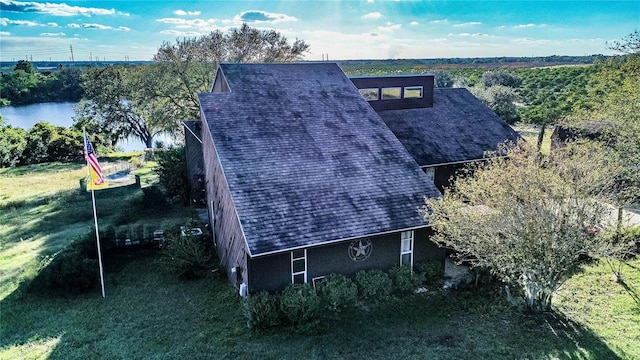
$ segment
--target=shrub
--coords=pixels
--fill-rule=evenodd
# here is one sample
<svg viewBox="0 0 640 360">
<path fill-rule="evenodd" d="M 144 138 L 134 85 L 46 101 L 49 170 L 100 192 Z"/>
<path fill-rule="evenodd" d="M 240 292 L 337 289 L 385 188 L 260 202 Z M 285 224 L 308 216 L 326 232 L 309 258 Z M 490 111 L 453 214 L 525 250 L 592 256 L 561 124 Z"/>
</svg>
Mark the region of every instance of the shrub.
<svg viewBox="0 0 640 360">
<path fill-rule="evenodd" d="M 148 186 L 143 188 L 142 187 L 143 196 L 141 202 L 141 207 L 146 209 L 149 208 L 165 208 L 168 204 L 162 191 L 159 187 L 155 186 Z"/>
<path fill-rule="evenodd" d="M 389 274 L 393 283 L 394 291 L 400 294 L 409 294 L 413 293 L 422 282 L 422 277 L 418 274 L 413 273 L 410 267 L 406 266 L 400 266 L 392 268 Z"/>
<path fill-rule="evenodd" d="M 303 325 L 310 329 L 315 327 L 318 323 L 318 317 L 320 313 L 321 305 L 320 299 L 313 288 L 310 284 L 291 284 L 284 290 L 280 296 L 279 306 L 283 317 L 288 323 L 296 325 Z"/>
<path fill-rule="evenodd" d="M 278 304 L 278 297 L 270 295 L 266 292 L 261 292 L 249 296 L 243 300 L 243 308 L 245 317 L 247 321 L 247 327 L 250 329 L 263 329 L 280 325 L 281 323 L 281 317 Z"/>
<path fill-rule="evenodd" d="M 208 262 L 211 258 L 211 247 L 206 236 L 193 236 L 188 230 L 184 236 L 178 231 L 165 231 L 165 243 L 162 254 L 162 261 L 166 264 L 168 269 L 177 273 L 180 278 L 187 279 L 194 279 L 203 277 L 207 270 Z M 185 225 L 185 228 L 190 229 L 198 224 L 194 220 Z"/>
<path fill-rule="evenodd" d="M 99 269 L 95 244 L 90 235 L 88 237 L 75 242 L 68 248 L 56 254 L 46 257 L 42 263 L 42 268 L 37 276 L 30 284 L 29 290 L 36 293 L 46 294 L 73 295 L 80 294 L 95 288 L 99 281 Z"/>
<path fill-rule="evenodd" d="M 387 273 L 377 269 L 361 271 L 356 274 L 356 281 L 360 295 L 363 299 L 372 300 L 382 300 L 386 298 L 391 294 L 393 287 L 391 279 Z"/>
<path fill-rule="evenodd" d="M 335 312 L 339 312 L 348 307 L 355 305 L 358 297 L 358 292 L 357 287 L 353 281 L 343 275 L 337 274 L 330 274 L 320 283 L 318 291 L 323 304 L 330 311 Z"/>
<path fill-rule="evenodd" d="M 426 285 L 436 286 L 439 287 L 442 285 L 444 277 L 444 269 L 442 263 L 435 261 L 426 261 L 418 265 L 418 273 L 423 280 Z"/>
<path fill-rule="evenodd" d="M 155 170 L 158 174 L 160 184 L 167 190 L 167 194 L 173 199 L 174 203 L 184 205 L 189 204 L 189 185 L 185 153 L 184 147 L 178 147 L 163 151 L 157 152 L 157 159 L 158 165 Z"/>
</svg>

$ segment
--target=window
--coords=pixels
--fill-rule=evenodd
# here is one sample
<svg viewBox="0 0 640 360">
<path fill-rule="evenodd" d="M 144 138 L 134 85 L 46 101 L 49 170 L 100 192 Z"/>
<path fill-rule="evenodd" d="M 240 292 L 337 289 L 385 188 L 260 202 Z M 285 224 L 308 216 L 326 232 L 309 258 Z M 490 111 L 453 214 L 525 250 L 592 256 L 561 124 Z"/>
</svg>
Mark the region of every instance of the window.
<svg viewBox="0 0 640 360">
<path fill-rule="evenodd" d="M 435 177 L 435 168 L 433 167 L 428 167 L 424 168 L 424 170 L 425 174 L 432 180 L 430 181 L 434 181 Z"/>
<path fill-rule="evenodd" d="M 401 98 L 401 88 L 399 87 L 391 87 L 389 88 L 382 88 L 382 100 L 399 99 Z"/>
<path fill-rule="evenodd" d="M 413 261 L 413 249 L 414 231 L 405 231 L 401 233 L 401 242 L 400 265 L 403 266 L 408 266 L 412 269 Z"/>
<path fill-rule="evenodd" d="M 379 89 L 377 88 L 362 88 L 364 89 L 359 89 L 360 94 L 368 101 L 375 101 L 379 99 Z"/>
<path fill-rule="evenodd" d="M 404 87 L 404 98 L 422 98 L 423 96 L 423 87 L 421 86 L 412 86 L 408 87 Z"/>
<path fill-rule="evenodd" d="M 301 250 L 295 250 L 291 252 L 291 273 L 292 278 L 291 282 L 295 284 L 297 283 L 300 284 L 307 282 L 307 272 L 306 255 L 307 257 L 306 248 Z"/>
</svg>

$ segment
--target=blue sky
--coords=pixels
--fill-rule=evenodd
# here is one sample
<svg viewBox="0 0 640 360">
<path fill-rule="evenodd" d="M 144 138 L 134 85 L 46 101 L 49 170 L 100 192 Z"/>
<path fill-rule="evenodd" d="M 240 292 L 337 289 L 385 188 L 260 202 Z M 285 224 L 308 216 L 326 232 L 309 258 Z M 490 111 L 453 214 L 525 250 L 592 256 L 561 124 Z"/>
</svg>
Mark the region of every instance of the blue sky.
<svg viewBox="0 0 640 360">
<path fill-rule="evenodd" d="M 430 1 L 382 0 L 342 1 L 219 1 L 211 0 L 189 1 L 80 1 L 50 2 L 0 0 L 0 61 L 12 61 L 27 58 L 36 61 L 50 60 L 59 61 L 70 60 L 72 46 L 75 60 L 150 60 L 164 40 L 172 42 L 178 38 L 199 36 L 217 29 L 224 31 L 245 23 L 261 29 L 275 29 L 291 40 L 299 38 L 309 43 L 312 49 L 306 60 L 320 60 L 327 55 L 330 60 L 357 59 L 524 56 L 610 54 L 604 43 L 616 40 L 640 28 L 640 1 Z"/>
</svg>

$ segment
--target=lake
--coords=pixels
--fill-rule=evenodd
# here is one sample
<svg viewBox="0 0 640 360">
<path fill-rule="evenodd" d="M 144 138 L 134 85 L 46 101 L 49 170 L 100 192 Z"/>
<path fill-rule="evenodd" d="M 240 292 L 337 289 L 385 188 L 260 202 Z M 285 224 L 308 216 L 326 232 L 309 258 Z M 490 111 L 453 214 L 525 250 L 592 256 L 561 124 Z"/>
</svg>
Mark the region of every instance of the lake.
<svg viewBox="0 0 640 360">
<path fill-rule="evenodd" d="M 75 116 L 74 108 L 75 102 L 49 102 L 47 103 L 41 103 L 22 106 L 15 106 L 0 107 L 0 112 L 6 124 L 28 130 L 39 121 L 45 121 L 57 126 L 71 127 Z M 143 150 L 145 147 L 144 143 L 136 139 L 121 141 L 118 145 L 125 151 Z M 159 135 L 158 140 L 166 141 L 166 139 Z"/>
</svg>

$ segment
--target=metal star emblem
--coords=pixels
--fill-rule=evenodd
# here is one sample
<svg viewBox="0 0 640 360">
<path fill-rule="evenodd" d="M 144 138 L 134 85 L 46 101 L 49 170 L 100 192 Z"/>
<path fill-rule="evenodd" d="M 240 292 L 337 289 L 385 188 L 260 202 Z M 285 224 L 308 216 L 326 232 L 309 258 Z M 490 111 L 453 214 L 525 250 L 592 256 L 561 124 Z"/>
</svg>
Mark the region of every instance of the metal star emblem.
<svg viewBox="0 0 640 360">
<path fill-rule="evenodd" d="M 366 239 L 361 239 L 359 240 L 355 240 L 350 243 L 348 251 L 351 259 L 355 261 L 362 261 L 369 257 L 371 253 L 372 249 L 372 244 L 370 240 Z"/>
</svg>

